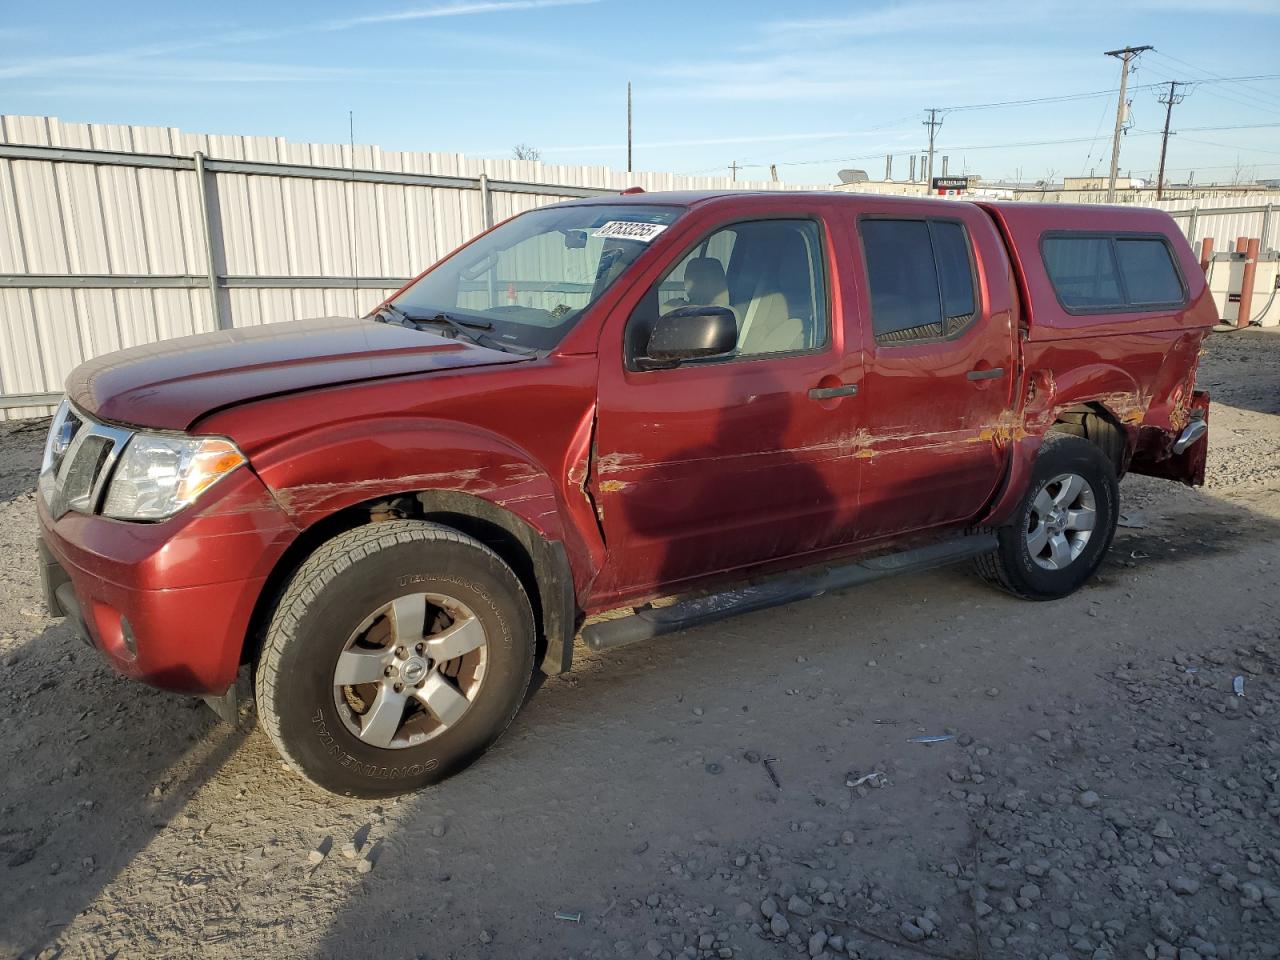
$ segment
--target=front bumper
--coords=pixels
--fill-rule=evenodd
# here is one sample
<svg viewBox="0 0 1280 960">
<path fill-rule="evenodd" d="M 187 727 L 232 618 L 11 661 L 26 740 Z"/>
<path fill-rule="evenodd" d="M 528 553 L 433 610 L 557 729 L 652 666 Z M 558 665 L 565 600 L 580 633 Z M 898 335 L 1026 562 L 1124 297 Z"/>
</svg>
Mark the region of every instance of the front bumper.
<svg viewBox="0 0 1280 960">
<path fill-rule="evenodd" d="M 70 512 L 54 521 L 39 497 L 41 575 L 50 614 L 69 618 L 117 672 L 161 688 L 195 694 L 221 694 L 235 679 L 253 612 L 270 571 L 298 532 L 253 472 L 242 468 L 219 483 L 192 507 L 161 523 L 135 523 Z"/>
</svg>

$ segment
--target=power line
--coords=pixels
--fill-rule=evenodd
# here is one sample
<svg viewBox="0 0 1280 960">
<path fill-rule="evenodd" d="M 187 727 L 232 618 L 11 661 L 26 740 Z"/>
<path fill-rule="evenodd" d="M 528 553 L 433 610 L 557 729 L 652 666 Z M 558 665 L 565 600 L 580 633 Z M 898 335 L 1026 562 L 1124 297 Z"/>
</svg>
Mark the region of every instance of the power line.
<svg viewBox="0 0 1280 960">
<path fill-rule="evenodd" d="M 1168 60 L 1201 74 L 1218 83 L 1227 83 L 1233 86 L 1237 86 L 1244 82 L 1267 79 L 1274 79 L 1276 75 L 1261 75 L 1254 77 L 1226 77 L 1168 54 L 1156 52 L 1157 56 L 1164 60 Z M 1280 107 L 1280 97 L 1246 88 L 1242 92 L 1247 96 L 1262 101 L 1265 105 L 1269 100 L 1273 107 Z"/>
<path fill-rule="evenodd" d="M 1280 155 L 1280 150 L 1274 150 L 1265 148 L 1237 145 L 1183 136 L 1182 139 L 1189 142 L 1217 147 L 1232 150 L 1242 150 L 1252 152 L 1258 152 L 1276 155 Z"/>
<path fill-rule="evenodd" d="M 949 151 L 1003 150 L 1030 147 L 1083 143 L 1095 141 L 1097 136 L 1077 136 L 1068 138 L 969 145 L 948 146 Z M 777 164 L 781 166 L 796 166 L 851 162 L 883 157 L 885 151 L 855 156 L 832 157 L 817 159 L 789 161 Z M 1229 125 L 1206 127 L 1184 127 L 1179 133 L 1186 132 L 1213 131 L 1280 127 L 1280 122 L 1259 124 Z M 1135 130 L 1128 135 L 1142 137 L 1160 135 L 1160 130 Z M 751 166 L 765 166 L 763 163 Z"/>
<path fill-rule="evenodd" d="M 1280 112 L 1280 105 L 1264 100 L 1257 99 L 1251 92 L 1242 97 L 1233 87 L 1234 79 L 1215 75 L 1197 76 L 1193 74 L 1190 79 L 1197 86 L 1204 86 L 1204 92 L 1220 101 L 1253 111 L 1262 111 L 1270 113 Z M 1162 62 L 1152 68 L 1157 70 L 1163 81 L 1175 79 L 1177 75 L 1187 76 L 1186 71 L 1178 65 L 1169 66 Z M 1190 67 L 1198 74 L 1205 74 L 1200 68 Z M 1228 89 L 1219 89 L 1218 85 L 1227 85 Z M 1178 70 L 1178 75 L 1173 74 L 1172 70 Z M 1162 59 L 1173 61 L 1169 56 Z"/>
<path fill-rule="evenodd" d="M 1115 89 L 1108 89 L 1099 91 L 1015 100 L 954 106 L 941 108 L 941 112 L 948 113 L 1048 103 L 1091 99 L 1102 96 L 1109 96 L 1115 93 Z"/>
<path fill-rule="evenodd" d="M 1093 152 L 1096 147 L 1101 136 L 1102 127 L 1107 115 L 1109 104 L 1109 99 L 1103 104 L 1103 110 L 1096 127 L 1094 136 L 1085 160 L 1084 169 L 1088 169 L 1093 156 Z M 1098 158 L 1101 159 L 1101 153 Z"/>
<path fill-rule="evenodd" d="M 1043 104 L 1048 103 L 1078 101 L 1113 95 L 1118 92 L 1118 87 L 1110 89 L 1052 96 L 941 107 L 941 112 L 948 113 Z M 1229 83 L 1244 81 L 1259 81 L 1280 79 L 1280 74 L 1265 74 L 1240 77 L 1217 77 L 1190 81 L 1197 85 L 1204 84 Z M 1162 89 L 1168 81 L 1163 82 L 1133 85 L 1130 90 Z"/>
</svg>

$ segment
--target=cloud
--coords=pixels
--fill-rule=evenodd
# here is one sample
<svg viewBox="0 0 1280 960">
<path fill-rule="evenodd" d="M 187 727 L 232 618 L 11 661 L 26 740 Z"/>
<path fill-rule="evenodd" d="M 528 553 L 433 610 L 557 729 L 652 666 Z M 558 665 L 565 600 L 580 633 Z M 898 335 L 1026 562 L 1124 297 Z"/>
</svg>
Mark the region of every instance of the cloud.
<svg viewBox="0 0 1280 960">
<path fill-rule="evenodd" d="M 589 5 L 601 0 L 478 0 L 478 2 L 463 2 L 364 15 L 333 20 L 320 25 L 320 29 L 342 30 L 365 25 L 473 15 L 533 10 L 556 7 Z"/>
<path fill-rule="evenodd" d="M 891 5 L 852 14 L 829 17 L 803 18 L 776 20 L 762 24 L 761 31 L 774 39 L 786 39 L 788 35 L 814 35 L 826 39 L 838 37 L 870 37 L 923 29 L 933 30 L 974 24 L 974 9 L 962 3 L 926 1 Z M 982 19 L 1004 17 L 1005 4 L 997 4 L 997 9 L 983 8 Z M 1022 4 L 1023 9 L 1036 5 Z"/>
<path fill-rule="evenodd" d="M 654 82 L 645 87 L 647 97 L 683 101 L 811 102 L 840 100 L 855 106 L 873 101 L 882 104 L 921 100 L 927 95 L 937 95 L 944 105 L 962 96 L 965 89 L 974 88 L 993 75 L 1001 79 L 1018 66 L 1007 57 L 993 59 L 980 50 L 969 48 L 962 80 L 935 61 L 932 69 L 921 69 L 918 62 L 876 51 L 854 54 L 845 48 L 826 52 L 809 49 L 792 52 L 778 52 L 746 58 L 738 57 L 677 62 L 659 66 L 652 71 Z"/>
<path fill-rule="evenodd" d="M 385 23 L 491 14 L 593 4 L 602 0 L 476 0 L 362 15 L 358 17 L 299 24 L 280 29 L 239 29 L 216 33 L 200 39 L 142 45 L 105 52 L 76 55 L 41 57 L 0 66 L 0 79 L 43 77 L 61 77 L 69 72 L 85 76 L 122 76 L 121 71 L 155 59 L 212 48 L 252 44 L 294 37 L 299 33 L 336 32 Z M 256 68 L 252 79 L 309 79 L 308 68 L 269 63 L 252 65 Z M 294 77 L 286 77 L 290 68 L 298 71 Z"/>
</svg>

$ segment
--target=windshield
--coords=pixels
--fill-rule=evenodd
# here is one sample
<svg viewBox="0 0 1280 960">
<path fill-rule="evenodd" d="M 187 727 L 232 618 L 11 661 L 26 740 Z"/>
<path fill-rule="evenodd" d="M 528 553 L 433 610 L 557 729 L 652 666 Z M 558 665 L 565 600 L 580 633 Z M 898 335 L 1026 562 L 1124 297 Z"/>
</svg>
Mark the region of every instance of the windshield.
<svg viewBox="0 0 1280 960">
<path fill-rule="evenodd" d="M 391 302 L 411 320 L 447 314 L 462 324 L 482 325 L 491 344 L 546 351 L 554 347 L 593 303 L 616 281 L 658 235 L 684 211 L 680 207 L 630 204 L 556 206 L 526 213 L 504 224 L 441 263 Z"/>
</svg>

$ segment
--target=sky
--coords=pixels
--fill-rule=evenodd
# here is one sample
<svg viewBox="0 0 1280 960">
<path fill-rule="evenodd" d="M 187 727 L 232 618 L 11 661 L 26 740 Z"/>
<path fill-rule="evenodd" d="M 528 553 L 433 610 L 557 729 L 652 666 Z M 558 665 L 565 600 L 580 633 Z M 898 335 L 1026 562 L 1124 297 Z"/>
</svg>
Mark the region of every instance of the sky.
<svg viewBox="0 0 1280 960">
<path fill-rule="evenodd" d="M 223 0 L 216 4 L 127 1 L 34 3 L 0 0 L 0 113 L 56 116 L 65 121 L 172 126 L 199 133 L 268 135 L 309 142 L 346 142 L 351 110 L 357 141 L 393 150 L 443 151 L 502 158 L 518 143 L 534 146 L 545 162 L 626 167 L 625 84 L 633 83 L 635 169 L 722 175 L 737 163 L 741 179 L 767 179 L 771 163 L 785 182 L 830 184 L 841 168 L 862 168 L 878 180 L 892 152 L 898 179 L 926 143 L 925 108 L 943 108 L 936 149 L 950 158 L 950 171 L 1031 181 L 1107 171 L 1121 65 L 1104 51 L 1149 43 L 1130 78 L 1131 124 L 1123 142 L 1120 172 L 1150 178 L 1157 166 L 1165 108 L 1156 99 L 1169 80 L 1194 81 L 1175 108 L 1167 167 L 1172 181 L 1246 181 L 1280 174 L 1280 0 L 996 0 L 992 2 L 704 0 L 365 0 L 361 3 Z M 1022 99 L 1042 102 L 982 107 Z"/>
</svg>

